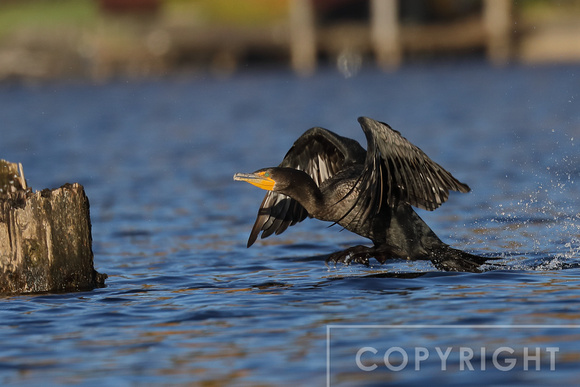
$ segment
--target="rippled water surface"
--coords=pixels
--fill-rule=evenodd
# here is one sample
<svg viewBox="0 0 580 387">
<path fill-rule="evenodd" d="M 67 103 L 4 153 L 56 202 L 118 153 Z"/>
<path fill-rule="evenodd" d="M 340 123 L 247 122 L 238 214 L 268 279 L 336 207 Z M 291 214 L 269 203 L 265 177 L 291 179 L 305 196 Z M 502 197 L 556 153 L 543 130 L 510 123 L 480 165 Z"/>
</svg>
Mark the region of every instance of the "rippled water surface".
<svg viewBox="0 0 580 387">
<path fill-rule="evenodd" d="M 449 383 L 545 385 L 577 382 L 580 372 L 580 196 L 580 152 L 580 67 L 492 68 L 477 64 L 412 66 L 388 75 L 370 69 L 346 80 L 331 69 L 304 80 L 282 71 L 246 72 L 227 80 L 193 77 L 100 84 L 52 83 L 41 85 L 0 85 L 0 158 L 23 163 L 27 181 L 36 189 L 57 187 L 69 181 L 83 184 L 90 199 L 96 269 L 109 275 L 106 287 L 88 292 L 0 297 L 0 384 L 171 385 L 205 383 L 209 385 L 363 385 Z M 310 126 L 323 126 L 367 144 L 355 118 L 361 114 L 387 122 L 473 189 L 469 194 L 452 194 L 449 201 L 434 213 L 419 212 L 438 235 L 452 246 L 481 254 L 502 256 L 504 267 L 478 274 L 439 272 L 428 262 L 393 261 L 386 265 L 325 267 L 324 258 L 335 251 L 366 240 L 316 220 L 307 220 L 281 234 L 244 247 L 264 191 L 232 180 L 232 174 L 277 165 L 294 140 Z"/>
</svg>

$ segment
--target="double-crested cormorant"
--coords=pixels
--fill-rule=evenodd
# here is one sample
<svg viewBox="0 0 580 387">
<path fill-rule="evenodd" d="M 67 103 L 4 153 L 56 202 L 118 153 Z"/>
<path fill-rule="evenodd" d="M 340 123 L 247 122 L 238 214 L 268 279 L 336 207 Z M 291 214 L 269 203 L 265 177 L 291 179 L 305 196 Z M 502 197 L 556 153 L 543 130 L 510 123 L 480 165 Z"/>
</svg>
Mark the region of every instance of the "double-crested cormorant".
<svg viewBox="0 0 580 387">
<path fill-rule="evenodd" d="M 253 173 L 236 173 L 233 180 L 245 181 L 268 191 L 261 205 L 247 244 L 248 248 L 255 242 L 261 230 L 263 238 L 284 232 L 288 227 L 304 220 L 307 216 L 336 223 L 357 234 L 372 240 L 375 246 L 369 247 L 358 245 L 330 255 L 326 261 L 347 263 L 354 262 L 368 264 L 370 256 L 383 263 L 390 258 L 400 258 L 416 260 L 431 260 L 437 268 L 450 271 L 480 271 L 479 266 L 489 259 L 455 249 L 442 242 L 423 220 L 416 213 L 411 206 L 433 211 L 448 199 L 449 190 L 467 193 L 471 189 L 433 161 L 421 150 L 388 125 L 366 117 L 357 118 L 367 138 L 367 151 L 356 141 L 336 134 L 320 127 L 311 128 L 298 138 L 278 167 L 261 169 Z"/>
</svg>

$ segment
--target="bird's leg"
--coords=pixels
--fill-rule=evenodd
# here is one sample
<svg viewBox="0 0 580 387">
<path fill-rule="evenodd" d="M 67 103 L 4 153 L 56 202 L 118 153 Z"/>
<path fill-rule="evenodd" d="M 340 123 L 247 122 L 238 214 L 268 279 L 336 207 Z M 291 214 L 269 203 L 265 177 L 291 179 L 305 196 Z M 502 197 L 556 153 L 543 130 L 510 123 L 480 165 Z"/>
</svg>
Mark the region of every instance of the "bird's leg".
<svg viewBox="0 0 580 387">
<path fill-rule="evenodd" d="M 380 245 L 376 245 L 373 249 L 373 254 L 372 256 L 381 264 L 383 264 L 389 259 L 397 258 L 397 255 L 393 252 L 397 250 L 395 249 L 386 244 L 382 244 Z"/>
<path fill-rule="evenodd" d="M 340 262 L 346 265 L 353 263 L 363 264 L 367 266 L 369 265 L 369 258 L 374 256 L 375 248 L 361 245 L 357 245 L 338 252 L 332 253 L 326 260 L 327 264 L 331 263 L 335 264 Z"/>
</svg>

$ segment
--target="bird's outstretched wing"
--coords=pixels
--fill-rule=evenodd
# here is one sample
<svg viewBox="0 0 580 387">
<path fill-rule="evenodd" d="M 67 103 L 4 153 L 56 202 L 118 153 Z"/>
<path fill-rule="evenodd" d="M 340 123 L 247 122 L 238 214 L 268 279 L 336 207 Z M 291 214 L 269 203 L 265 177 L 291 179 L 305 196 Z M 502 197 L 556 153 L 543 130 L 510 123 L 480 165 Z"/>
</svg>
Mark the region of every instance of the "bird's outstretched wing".
<svg viewBox="0 0 580 387">
<path fill-rule="evenodd" d="M 357 141 L 340 136 L 326 129 L 315 127 L 308 130 L 298 138 L 285 156 L 279 167 L 292 168 L 302 170 L 311 176 L 315 183 L 319 186 L 326 180 L 351 163 L 364 163 L 366 152 Z M 269 191 L 265 196 L 258 212 L 257 218 L 251 232 L 248 242 L 248 248 L 256 241 L 258 234 L 262 232 L 261 238 L 265 238 L 273 234 L 280 234 L 289 227 L 305 219 L 308 215 L 306 210 L 295 200 L 283 194 Z"/>
<path fill-rule="evenodd" d="M 368 144 L 364 170 L 360 178 L 359 184 L 360 194 L 355 207 L 363 210 L 363 219 L 378 213 L 382 205 L 387 204 L 394 208 L 401 202 L 431 211 L 437 208 L 448 199 L 449 191 L 469 192 L 470 188 L 456 179 L 447 171 L 428 157 L 421 149 L 411 143 L 399 133 L 386 124 L 366 117 L 359 117 L 358 120 L 365 134 Z"/>
</svg>

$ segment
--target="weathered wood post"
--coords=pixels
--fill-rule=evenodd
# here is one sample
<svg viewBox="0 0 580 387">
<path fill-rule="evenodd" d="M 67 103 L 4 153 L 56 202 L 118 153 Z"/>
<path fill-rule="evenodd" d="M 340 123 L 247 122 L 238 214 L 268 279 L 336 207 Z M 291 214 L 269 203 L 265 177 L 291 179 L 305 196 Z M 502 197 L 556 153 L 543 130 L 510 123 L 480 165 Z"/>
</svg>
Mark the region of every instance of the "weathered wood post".
<svg viewBox="0 0 580 387">
<path fill-rule="evenodd" d="M 33 193 L 27 186 L 21 166 L 0 159 L 0 294 L 86 290 L 104 286 L 106 275 L 95 271 L 93 263 L 92 241 L 89 202 L 81 184 L 66 184 L 58 189 L 41 191 Z"/>
</svg>

